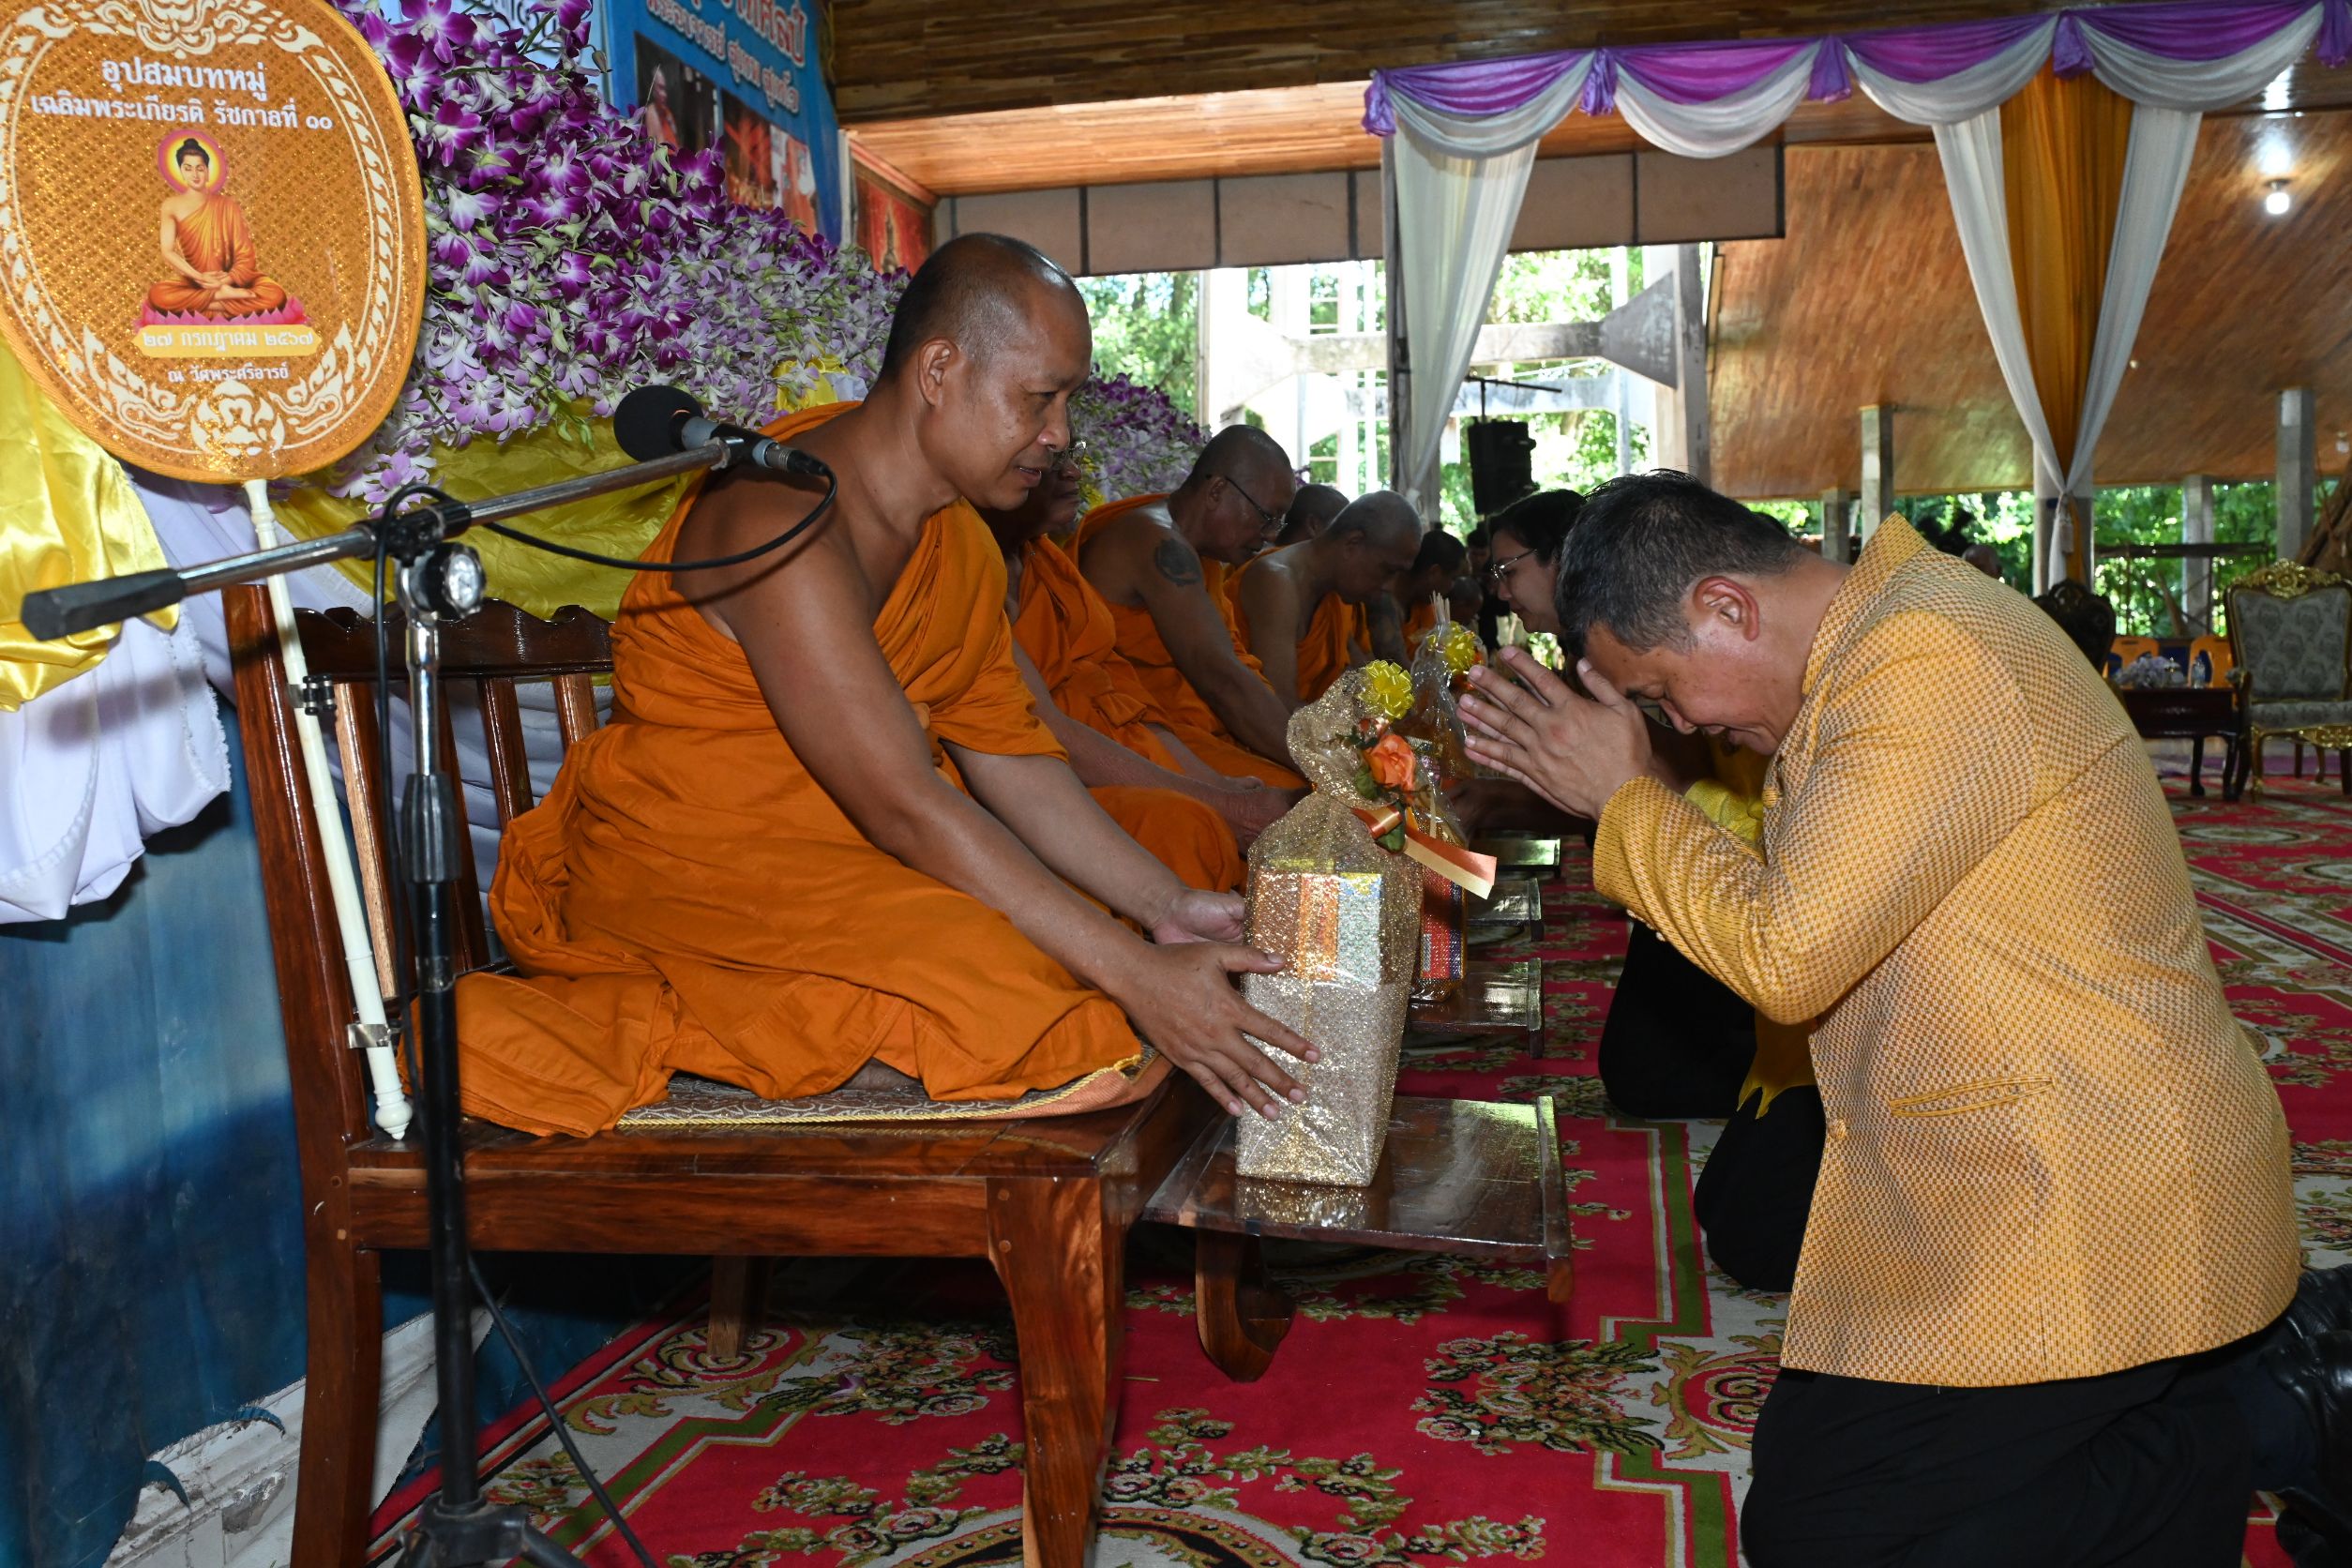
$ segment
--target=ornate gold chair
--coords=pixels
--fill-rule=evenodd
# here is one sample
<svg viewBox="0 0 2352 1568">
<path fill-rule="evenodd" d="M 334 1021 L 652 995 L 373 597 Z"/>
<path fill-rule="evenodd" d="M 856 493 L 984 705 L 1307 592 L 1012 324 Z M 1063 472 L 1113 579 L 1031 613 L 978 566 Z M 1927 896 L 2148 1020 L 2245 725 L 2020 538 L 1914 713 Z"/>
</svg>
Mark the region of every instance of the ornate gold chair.
<svg viewBox="0 0 2352 1568">
<path fill-rule="evenodd" d="M 2266 738 L 2280 737 L 2343 753 L 2345 792 L 2352 795 L 2352 583 L 2340 576 L 2283 560 L 2249 575 L 2228 589 L 2229 638 L 2245 714 L 2245 743 L 2239 749 L 2240 782 L 2250 771 L 2254 790 L 2263 786 L 2262 749 Z"/>
</svg>

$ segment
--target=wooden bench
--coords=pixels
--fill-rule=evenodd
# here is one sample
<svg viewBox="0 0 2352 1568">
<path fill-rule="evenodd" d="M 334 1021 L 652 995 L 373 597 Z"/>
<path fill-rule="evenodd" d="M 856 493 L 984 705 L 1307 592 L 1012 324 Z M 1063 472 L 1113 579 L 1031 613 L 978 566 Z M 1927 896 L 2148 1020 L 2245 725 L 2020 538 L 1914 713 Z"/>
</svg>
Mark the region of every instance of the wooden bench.
<svg viewBox="0 0 2352 1568">
<path fill-rule="evenodd" d="M 1208 1225 L 1214 1238 L 1198 1253 L 1196 1306 L 1203 1348 L 1229 1377 L 1257 1377 L 1288 1321 L 1289 1304 L 1265 1284 L 1256 1235 L 1314 1233 L 1233 1216 L 1229 1176 L 1218 1201 L 1186 1206 L 1190 1179 L 1168 1180 L 1188 1157 L 1207 1170 L 1230 1124 L 1187 1078 L 1173 1072 L 1139 1104 L 1072 1117 L 871 1126 L 621 1128 L 591 1138 L 539 1138 L 470 1121 L 463 1131 L 472 1244 L 485 1251 L 713 1256 L 716 1330 L 739 1332 L 753 1307 L 754 1259 L 799 1256 L 987 1258 L 1007 1291 L 1015 1325 L 1025 1434 L 1024 1547 L 1029 1562 L 1076 1568 L 1087 1559 L 1115 1411 L 1126 1234 L 1153 1203 L 1173 1224 Z M 369 1124 L 363 1063 L 346 1040 L 355 1012 L 274 626 L 260 589 L 226 594 L 242 729 L 292 1078 L 306 1217 L 309 1360 L 293 1561 L 358 1565 L 366 1549 L 380 1380 L 381 1252 L 427 1243 L 421 1149 L 377 1136 Z M 1422 1109 L 1394 1123 L 1380 1214 L 1391 1189 L 1462 1191 L 1480 1174 L 1527 1190 L 1468 1213 L 1430 1211 L 1426 1237 L 1409 1232 L 1421 1209 L 1407 1200 L 1380 1229 L 1390 1244 L 1545 1259 L 1556 1295 L 1566 1292 L 1567 1242 L 1559 1199 L 1558 1150 L 1547 1104 L 1456 1118 Z M 494 603 L 443 632 L 443 668 L 450 691 L 476 694 L 501 823 L 533 805 L 517 683 L 550 682 L 565 746 L 596 728 L 593 676 L 611 668 L 605 625 L 582 611 L 546 622 Z M 372 814 L 386 786 L 377 765 L 373 626 L 347 611 L 296 618 L 313 680 L 330 691 L 367 906 L 381 954 L 393 888 Z M 460 899 L 464 968 L 489 962 L 469 835 Z"/>
</svg>

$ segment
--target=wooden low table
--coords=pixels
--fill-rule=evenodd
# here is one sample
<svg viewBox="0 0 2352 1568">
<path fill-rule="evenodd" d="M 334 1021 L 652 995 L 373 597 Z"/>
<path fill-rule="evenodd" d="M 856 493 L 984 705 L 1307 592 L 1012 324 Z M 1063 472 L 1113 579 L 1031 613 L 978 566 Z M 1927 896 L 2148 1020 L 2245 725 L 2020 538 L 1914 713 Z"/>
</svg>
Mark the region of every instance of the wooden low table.
<svg viewBox="0 0 2352 1568">
<path fill-rule="evenodd" d="M 2236 690 L 2228 687 L 2185 687 L 2153 688 L 2118 686 L 2115 691 L 2138 733 L 2145 738 L 2190 738 L 2193 742 L 2190 794 L 2201 797 L 2206 793 L 2201 778 L 2206 738 L 2216 735 L 2224 741 L 2224 799 L 2236 800 L 2239 789 L 2236 765 L 2243 740 L 2243 716 Z"/>
<path fill-rule="evenodd" d="M 1291 1321 L 1292 1304 L 1266 1276 L 1259 1242 L 1273 1237 L 1484 1258 L 1542 1269 L 1551 1302 L 1566 1302 L 1573 1287 L 1572 1243 L 1554 1107 L 1548 1095 L 1524 1105 L 1399 1096 L 1394 1102 L 1386 1150 L 1375 1181 L 1363 1188 L 1251 1179 L 1237 1174 L 1233 1122 L 1221 1117 L 1201 1134 L 1146 1204 L 1141 1217 L 1194 1230 L 1196 1241 L 1196 1315 L 1202 1346 L 1214 1363 L 1235 1380 L 1251 1381 L 1262 1375 Z"/>
<path fill-rule="evenodd" d="M 1416 1003 L 1411 1009 L 1409 1029 L 1425 1033 L 1462 1036 L 1521 1034 L 1532 1049 L 1543 1034 L 1544 1023 L 1540 961 L 1530 959 L 1516 961 L 1473 961 L 1466 964 L 1463 983 L 1450 997 L 1432 1003 Z"/>
</svg>

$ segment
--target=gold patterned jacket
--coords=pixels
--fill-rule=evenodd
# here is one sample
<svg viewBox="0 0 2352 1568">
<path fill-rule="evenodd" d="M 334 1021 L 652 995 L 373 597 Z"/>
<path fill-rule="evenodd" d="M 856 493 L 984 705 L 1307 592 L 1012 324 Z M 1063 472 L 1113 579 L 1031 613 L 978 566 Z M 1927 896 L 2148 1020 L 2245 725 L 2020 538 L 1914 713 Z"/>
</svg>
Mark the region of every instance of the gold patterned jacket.
<svg viewBox="0 0 2352 1568">
<path fill-rule="evenodd" d="M 1897 1382 L 1981 1387 L 2091 1376 L 2219 1346 L 2265 1325 L 2286 1305 L 2299 1268 L 2284 1119 L 2274 1088 L 2229 1015 L 2194 905 L 2179 839 L 2147 752 L 2105 684 L 2043 611 L 1888 519 L 1876 533 L 1823 617 L 1804 675 L 1802 705 L 1767 779 L 1759 851 L 1718 831 L 1693 804 L 1646 777 L 1628 782 L 1606 807 L 1595 843 L 1595 883 L 1774 1020 L 1818 1018 L 1811 1048 L 1829 1133 L 1794 1288 L 1783 1359 L 1791 1367 Z"/>
</svg>

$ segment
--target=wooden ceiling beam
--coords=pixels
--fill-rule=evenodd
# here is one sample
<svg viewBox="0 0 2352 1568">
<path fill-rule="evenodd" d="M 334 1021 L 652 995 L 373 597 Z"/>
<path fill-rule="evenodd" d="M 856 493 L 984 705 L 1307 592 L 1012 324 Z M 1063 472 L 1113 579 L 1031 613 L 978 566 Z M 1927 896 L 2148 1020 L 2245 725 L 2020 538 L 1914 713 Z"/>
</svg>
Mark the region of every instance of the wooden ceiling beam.
<svg viewBox="0 0 2352 1568">
<path fill-rule="evenodd" d="M 831 10 L 832 76 L 837 109 L 844 125 L 1182 95 L 1216 94 L 1366 81 L 1375 69 L 1607 44 L 1781 37 L 2024 14 L 2050 8 L 2045 0 L 1741 0 L 1703 6 L 1672 0 L 1163 0 L 1078 4 L 1069 0 L 1005 0 L 991 6 L 965 0 L 835 0 Z"/>
</svg>

